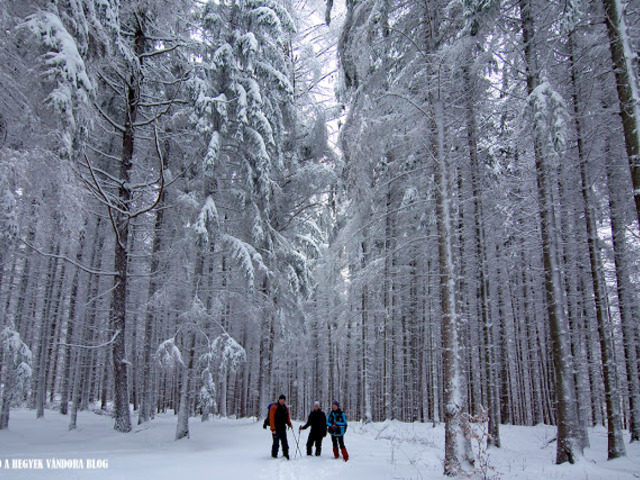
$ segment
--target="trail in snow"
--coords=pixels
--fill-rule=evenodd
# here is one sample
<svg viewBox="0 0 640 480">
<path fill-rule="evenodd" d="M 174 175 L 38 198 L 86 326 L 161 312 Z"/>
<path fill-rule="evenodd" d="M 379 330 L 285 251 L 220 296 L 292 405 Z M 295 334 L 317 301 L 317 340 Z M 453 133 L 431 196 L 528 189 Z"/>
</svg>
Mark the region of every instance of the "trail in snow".
<svg viewBox="0 0 640 480">
<path fill-rule="evenodd" d="M 441 479 L 444 435 L 442 424 L 434 428 L 429 424 L 404 424 L 396 421 L 363 426 L 353 422 L 344 438 L 350 455 L 349 462 L 333 459 L 330 438 L 324 440 L 322 457 L 304 455 L 308 431 L 303 432 L 300 438 L 301 457 L 297 455 L 294 435 L 289 431 L 291 460 L 270 457 L 271 435 L 254 419 L 218 419 L 204 423 L 191 418 L 189 439 L 173 441 L 177 417 L 170 414 L 160 415 L 148 425 L 134 428 L 134 433 L 122 434 L 112 431 L 112 419 L 88 412 L 80 412 L 78 430 L 69 432 L 67 428 L 68 419 L 54 411 L 47 411 L 44 419 L 36 420 L 34 411 L 21 409 L 13 411 L 9 431 L 0 431 L 0 479 L 152 479 L 156 480 L 243 479 L 321 480 L 364 479 Z M 606 461 L 606 429 L 600 428 L 591 430 L 592 449 L 588 449 L 584 459 L 576 465 L 554 465 L 555 443 L 547 444 L 555 434 L 555 428 L 547 426 L 525 427 L 502 426 L 501 431 L 504 448 L 490 450 L 489 463 L 496 469 L 489 472 L 488 478 L 517 479 L 640 479 L 640 445 L 627 443 L 627 457 L 610 462 Z M 100 470 L 80 469 L 8 470 L 3 468 L 14 459 L 40 459 L 44 464 L 47 459 L 81 459 L 87 466 L 87 459 L 106 460 L 109 468 Z M 482 478 L 479 473 L 471 478 Z M 296 428 L 302 423 L 294 422 Z"/>
</svg>

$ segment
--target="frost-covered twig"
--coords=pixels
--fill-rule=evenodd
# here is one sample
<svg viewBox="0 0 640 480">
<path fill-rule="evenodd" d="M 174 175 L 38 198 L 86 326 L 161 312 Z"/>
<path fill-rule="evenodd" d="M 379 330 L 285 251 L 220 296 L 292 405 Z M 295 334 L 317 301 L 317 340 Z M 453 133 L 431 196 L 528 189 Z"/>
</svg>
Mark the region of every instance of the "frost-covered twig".
<svg viewBox="0 0 640 480">
<path fill-rule="evenodd" d="M 151 205 L 146 208 L 144 208 L 130 214 L 129 217 L 131 219 L 135 218 L 154 209 L 159 203 L 161 199 L 165 184 L 164 171 L 164 162 L 161 151 L 159 143 L 157 128 L 155 121 L 154 121 L 153 125 L 156 154 L 157 154 L 159 161 L 159 179 L 155 183 L 159 183 L 159 190 L 156 197 L 155 201 Z"/>
<path fill-rule="evenodd" d="M 60 340 L 59 345 L 69 347 L 73 347 L 89 349 L 95 349 L 105 347 L 110 345 L 114 342 L 117 337 L 121 332 L 120 330 L 116 330 L 116 331 L 111 339 L 107 342 L 101 344 L 95 345 L 70 344 L 61 341 Z"/>
<path fill-rule="evenodd" d="M 118 273 L 107 271 L 100 271 L 92 269 L 75 261 L 64 255 L 54 254 L 44 252 L 39 249 L 33 245 L 23 239 L 20 239 L 21 243 L 22 243 L 39 254 L 45 257 L 52 258 L 56 258 L 62 260 L 71 264 L 77 267 L 83 271 L 90 274 L 115 276 Z"/>
</svg>

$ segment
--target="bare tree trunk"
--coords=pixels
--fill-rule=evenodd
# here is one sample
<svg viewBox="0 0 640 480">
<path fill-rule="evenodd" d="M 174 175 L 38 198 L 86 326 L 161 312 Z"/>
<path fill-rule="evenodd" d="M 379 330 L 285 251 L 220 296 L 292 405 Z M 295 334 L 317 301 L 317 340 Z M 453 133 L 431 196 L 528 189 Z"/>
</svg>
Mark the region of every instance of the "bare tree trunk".
<svg viewBox="0 0 640 480">
<path fill-rule="evenodd" d="M 191 403 L 191 391 L 190 387 L 195 354 L 195 341 L 196 343 L 195 333 L 190 332 L 188 335 L 187 343 L 189 351 L 188 363 L 182 367 L 182 380 L 180 398 L 180 404 L 179 408 L 175 439 L 178 440 L 185 437 L 189 438 L 189 418 Z"/>
<path fill-rule="evenodd" d="M 540 222 L 543 256 L 545 297 L 552 344 L 552 354 L 555 370 L 555 386 L 557 421 L 557 441 L 556 464 L 567 462 L 574 463 L 578 455 L 582 455 L 582 448 L 577 433 L 577 418 L 575 392 L 573 377 L 573 359 L 570 352 L 569 333 L 564 312 L 564 294 L 560 276 L 557 254 L 557 240 L 554 228 L 555 222 L 547 170 L 548 166 L 542 148 L 542 140 L 534 134 L 534 147 L 538 194 L 538 200 L 540 207 Z M 531 95 L 539 83 L 534 38 L 534 26 L 530 0 L 519 0 L 527 77 L 527 92 Z"/>
<path fill-rule="evenodd" d="M 577 73 L 574 52 L 573 32 L 571 32 L 569 39 L 573 104 L 580 172 L 581 189 L 587 233 L 591 277 L 597 321 L 604 380 L 608 435 L 608 460 L 626 455 L 622 433 L 622 424 L 620 408 L 620 397 L 617 382 L 617 377 L 615 361 L 611 339 L 610 322 L 603 276 L 604 269 L 598 246 L 597 226 L 593 210 L 594 203 L 587 171 L 587 162 L 584 152 L 581 117 L 579 106 L 579 91 L 577 83 Z"/>
<path fill-rule="evenodd" d="M 71 405 L 69 417 L 69 430 L 73 430 L 77 428 L 77 417 L 80 405 L 81 397 L 81 384 L 83 377 L 82 373 L 87 370 L 83 364 L 86 360 L 87 355 L 82 351 L 78 351 L 76 355 L 76 364 L 74 369 L 73 382 L 71 388 Z M 82 326 L 80 327 L 81 332 L 80 339 L 85 334 L 82 331 L 86 328 Z"/>
<path fill-rule="evenodd" d="M 622 3 L 618 0 L 602 0 L 605 11 L 605 22 L 607 26 L 611 56 L 614 67 L 616 84 L 625 140 L 625 145 L 631 173 L 637 217 L 640 225 L 640 107 L 638 103 L 640 96 L 637 72 L 634 71 L 633 60 L 636 54 L 632 50 L 626 29 L 624 14 L 619 8 Z M 632 435 L 633 441 L 640 440 L 636 433 Z"/>
<path fill-rule="evenodd" d="M 89 364 L 90 352 L 85 348 L 76 347 L 70 350 L 71 365 L 70 374 L 70 398 L 71 406 L 69 416 L 69 431 L 77 428 L 77 412 L 88 405 L 89 387 L 88 387 L 91 368 Z M 95 328 L 95 319 L 96 313 L 94 303 L 98 301 L 99 283 L 99 274 L 89 274 L 86 291 L 86 303 L 83 318 L 78 319 L 78 324 L 73 333 L 71 340 L 76 344 L 90 344 L 94 338 L 92 332 Z M 101 218 L 97 217 L 92 246 L 91 256 L 89 265 L 96 271 L 100 271 L 102 267 L 102 256 L 104 245 L 104 237 L 101 232 L 102 226 Z M 86 406 L 81 403 L 86 402 Z"/>
<path fill-rule="evenodd" d="M 618 304 L 626 365 L 626 370 L 630 410 L 630 416 L 629 429 L 632 442 L 640 440 L 640 382 L 638 376 L 638 360 L 636 348 L 636 321 L 634 314 L 636 294 L 631 280 L 631 272 L 627 250 L 626 231 L 626 226 L 623 219 L 621 200 L 618 196 L 620 192 L 620 182 L 615 180 L 621 176 L 616 174 L 615 169 L 619 168 L 610 157 L 607 161 L 607 181 L 609 192 L 609 205 L 617 286 Z M 608 145 L 605 154 L 610 156 Z"/>
<path fill-rule="evenodd" d="M 47 350 L 47 361 L 48 365 L 46 379 L 46 389 L 49 393 L 49 401 L 53 404 L 55 397 L 56 378 L 58 375 L 60 354 L 58 354 L 62 327 L 62 305 L 64 296 L 63 287 L 67 270 L 67 263 L 62 261 L 59 274 L 57 274 L 53 292 L 53 299 L 50 311 L 50 316 L 52 320 L 51 337 L 49 346 Z"/>
<path fill-rule="evenodd" d="M 0 430 L 7 429 L 9 424 L 10 411 L 12 392 L 14 381 L 14 374 L 12 366 L 13 362 L 8 351 L 3 352 L 3 363 L 4 367 L 0 376 L 3 384 L 0 413 Z"/>
<path fill-rule="evenodd" d="M 497 391 L 496 384 L 494 344 L 491 324 L 489 298 L 489 283 L 486 273 L 484 222 L 480 197 L 481 193 L 480 189 L 477 132 L 474 103 L 475 95 L 468 67 L 464 67 L 463 72 L 467 94 L 466 111 L 467 141 L 469 150 L 472 190 L 474 208 L 475 240 L 479 274 L 479 296 L 481 320 L 484 344 L 486 379 L 486 390 L 489 434 L 488 445 L 500 447 L 499 424 L 499 411 L 495 393 Z"/>
<path fill-rule="evenodd" d="M 369 327 L 368 314 L 367 310 L 368 306 L 368 286 L 363 283 L 361 297 L 361 317 L 362 323 L 361 327 L 362 349 L 362 362 L 363 404 L 362 408 L 363 412 L 363 419 L 366 424 L 373 420 L 372 415 L 371 370 L 370 362 L 371 364 L 370 354 L 368 329 Z M 365 234 L 365 240 L 362 241 L 362 270 L 366 267 L 369 255 L 367 242 Z"/>
<path fill-rule="evenodd" d="M 114 217 L 115 244 L 114 251 L 114 263 L 115 273 L 110 330 L 115 336 L 112 347 L 112 359 L 114 371 L 115 421 L 114 430 L 121 432 L 132 431 L 129 405 L 127 365 L 131 362 L 127 361 L 125 345 L 126 339 L 127 287 L 129 253 L 128 249 L 130 220 L 129 215 L 131 206 L 132 194 L 130 187 L 130 173 L 133 166 L 133 159 L 136 122 L 140 98 L 140 85 L 142 81 L 142 55 L 145 49 L 146 38 L 140 18 L 138 15 L 134 43 L 135 60 L 130 67 L 132 69 L 127 87 L 126 109 L 119 177 L 121 182 L 118 191 L 118 199 L 121 209 L 110 212 Z"/>
<path fill-rule="evenodd" d="M 433 324 L 430 330 L 430 338 L 429 338 L 431 350 L 431 378 L 432 400 L 432 414 L 433 426 L 440 423 L 442 418 L 441 403 L 440 401 L 441 397 L 441 384 L 439 372 L 440 372 L 440 362 L 435 360 L 439 360 L 436 356 L 436 350 L 437 336 Z"/>
<path fill-rule="evenodd" d="M 459 363 L 460 357 L 455 292 L 455 276 L 453 259 L 449 186 L 444 155 L 444 109 L 441 98 L 432 98 L 435 125 L 432 137 L 434 155 L 436 217 L 438 240 L 443 349 L 445 442 L 444 475 L 454 476 L 460 473 L 462 461 L 465 453 L 462 449 L 465 434 L 463 426 L 464 391 L 462 384 L 462 370 Z"/>
<path fill-rule="evenodd" d="M 64 415 L 68 415 L 68 409 L 69 399 L 71 392 L 71 383 L 70 383 L 72 368 L 71 361 L 72 347 L 70 346 L 73 340 L 76 321 L 76 306 L 79 283 L 80 270 L 76 267 L 72 280 L 70 293 L 69 310 L 67 317 L 67 326 L 64 349 L 63 360 L 63 371 L 61 391 L 61 396 L 60 413 Z M 86 234 L 86 222 L 85 227 L 80 233 L 76 258 L 76 263 L 82 263 L 83 253 Z"/>
<path fill-rule="evenodd" d="M 150 269 L 150 278 L 147 301 L 148 305 L 145 320 L 143 347 L 142 372 L 143 378 L 142 397 L 141 406 L 139 410 L 138 424 L 149 421 L 152 416 L 152 410 L 153 390 L 152 386 L 153 366 L 151 362 L 152 345 L 155 321 L 157 321 L 154 305 L 154 297 L 158 289 L 158 282 L 157 278 L 160 261 L 160 253 L 162 246 L 162 229 L 164 214 L 164 209 L 158 209 L 156 212 Z M 164 198 L 165 194 L 163 190 L 160 202 L 164 204 Z"/>
<path fill-rule="evenodd" d="M 52 258 L 49 262 L 47 273 L 45 296 L 42 314 L 42 322 L 40 330 L 40 336 L 38 344 L 37 367 L 35 370 L 35 392 L 36 418 L 40 418 L 44 416 L 44 410 L 46 399 L 46 381 L 48 366 L 48 362 L 50 345 L 53 339 L 53 332 L 55 328 L 55 323 L 51 317 L 51 305 L 53 302 L 53 292 L 58 264 L 58 258 Z M 59 244 L 54 249 L 55 255 L 59 254 Z"/>
<path fill-rule="evenodd" d="M 383 346 L 383 377 L 382 381 L 384 404 L 384 419 L 389 420 L 393 418 L 392 406 L 393 378 L 393 353 L 395 346 L 395 342 L 391 332 L 393 328 L 393 302 L 391 282 L 391 259 L 392 255 L 391 248 L 391 214 L 391 193 L 390 186 L 387 186 L 385 211 L 384 256 L 383 285 L 383 324 Z"/>
</svg>

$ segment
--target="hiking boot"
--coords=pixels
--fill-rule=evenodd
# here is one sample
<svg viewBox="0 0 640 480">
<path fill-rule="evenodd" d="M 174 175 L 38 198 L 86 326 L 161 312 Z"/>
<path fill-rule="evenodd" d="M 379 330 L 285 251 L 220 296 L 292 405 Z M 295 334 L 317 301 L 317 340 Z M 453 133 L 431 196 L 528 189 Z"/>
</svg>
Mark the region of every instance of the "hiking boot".
<svg viewBox="0 0 640 480">
<path fill-rule="evenodd" d="M 349 458 L 348 452 L 347 452 L 346 448 L 342 448 L 342 455 L 345 462 L 347 462 Z"/>
<path fill-rule="evenodd" d="M 335 457 L 337 460 L 339 457 L 339 451 L 338 447 L 333 447 L 334 458 Z"/>
</svg>

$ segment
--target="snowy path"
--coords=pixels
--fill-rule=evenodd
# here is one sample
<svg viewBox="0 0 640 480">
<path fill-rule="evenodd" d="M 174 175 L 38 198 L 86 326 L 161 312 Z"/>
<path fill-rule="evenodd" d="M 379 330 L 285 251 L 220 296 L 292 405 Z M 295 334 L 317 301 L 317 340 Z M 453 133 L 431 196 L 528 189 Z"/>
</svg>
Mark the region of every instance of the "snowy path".
<svg viewBox="0 0 640 480">
<path fill-rule="evenodd" d="M 270 434 L 261 428 L 261 423 L 250 420 L 216 420 L 204 423 L 192 418 L 190 440 L 172 441 L 176 417 L 170 414 L 157 417 L 151 424 L 126 435 L 113 432 L 111 418 L 84 412 L 79 416 L 79 429 L 73 432 L 67 431 L 67 418 L 48 410 L 44 419 L 36 420 L 34 411 L 16 410 L 12 414 L 10 431 L 0 431 L 0 479 L 169 479 L 173 480 L 226 479 L 333 479 L 443 479 L 441 472 L 443 432 L 442 426 L 433 428 L 429 425 L 392 422 L 366 426 L 352 424 L 345 438 L 351 458 L 347 463 L 332 458 L 330 441 L 325 439 L 323 457 L 299 457 L 290 461 L 270 458 Z M 553 427 L 540 426 L 536 427 L 502 427 L 503 449 L 491 451 L 491 462 L 502 479 L 640 479 L 640 445 L 627 445 L 628 457 L 611 462 L 606 462 L 606 430 L 597 428 L 591 432 L 592 449 L 588 450 L 585 460 L 576 465 L 553 466 L 554 445 L 542 447 L 554 433 Z M 46 459 L 82 460 L 84 469 L 47 469 Z M 41 470 L 5 469 L 16 459 L 40 460 L 45 468 Z M 107 469 L 88 469 L 87 459 L 108 461 Z M 303 432 L 299 443 L 303 454 L 307 433 Z M 289 432 L 291 454 L 295 452 L 294 436 Z"/>
</svg>

